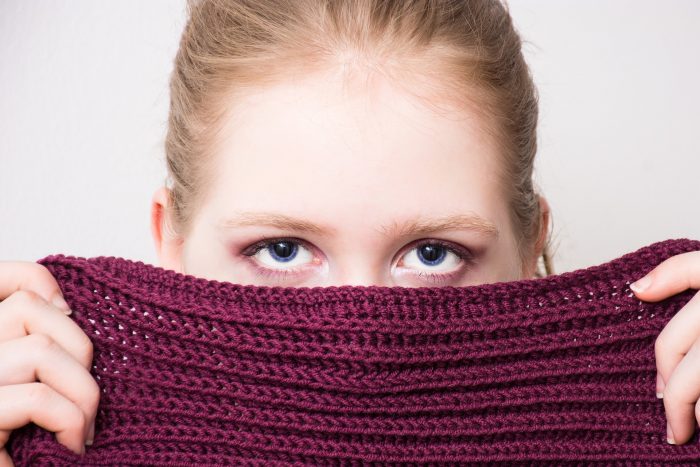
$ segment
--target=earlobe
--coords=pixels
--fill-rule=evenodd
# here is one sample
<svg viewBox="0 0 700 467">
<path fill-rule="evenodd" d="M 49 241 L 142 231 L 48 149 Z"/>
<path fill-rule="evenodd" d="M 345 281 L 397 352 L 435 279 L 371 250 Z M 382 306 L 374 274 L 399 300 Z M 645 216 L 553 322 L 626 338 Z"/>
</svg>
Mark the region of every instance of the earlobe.
<svg viewBox="0 0 700 467">
<path fill-rule="evenodd" d="M 539 235 L 537 247 L 537 251 L 541 254 L 547 237 L 549 226 L 550 216 L 551 210 L 548 202 L 544 196 L 538 195 L 540 205 L 541 217 L 542 215 L 541 229 Z"/>
<path fill-rule="evenodd" d="M 541 223 L 541 227 L 536 240 L 532 260 L 525 274 L 525 277 L 530 278 L 535 278 L 539 277 L 537 274 L 537 266 L 539 259 L 542 255 L 549 228 L 550 212 L 550 207 L 546 199 L 541 195 L 537 195 L 540 207 Z"/>
<path fill-rule="evenodd" d="M 169 217 L 170 209 L 170 191 L 167 187 L 162 186 L 155 191 L 152 198 L 151 207 L 151 231 L 155 247 L 159 260 L 159 266 L 177 271 L 182 273 L 181 261 L 181 257 L 183 241 L 181 237 L 174 232 L 169 226 L 171 221 Z"/>
<path fill-rule="evenodd" d="M 549 230 L 550 216 L 551 210 L 548 202 L 544 196 L 538 194 L 539 205 L 540 203 L 541 222 L 541 226 L 536 247 L 536 260 L 542 255 Z"/>
</svg>

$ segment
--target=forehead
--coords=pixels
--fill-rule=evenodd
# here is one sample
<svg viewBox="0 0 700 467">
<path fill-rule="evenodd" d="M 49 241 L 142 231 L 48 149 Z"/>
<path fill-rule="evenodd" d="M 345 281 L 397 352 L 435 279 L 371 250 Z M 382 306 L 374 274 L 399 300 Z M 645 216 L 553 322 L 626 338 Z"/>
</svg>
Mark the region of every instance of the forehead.
<svg viewBox="0 0 700 467">
<path fill-rule="evenodd" d="M 367 219 L 367 211 L 383 212 L 384 224 L 400 214 L 445 215 L 471 211 L 486 217 L 502 210 L 503 206 L 497 183 L 500 160 L 497 149 L 486 135 L 477 116 L 464 109 L 438 111 L 427 106 L 413 94 L 386 80 L 377 78 L 369 85 L 361 88 L 349 86 L 332 75 L 316 75 L 257 90 L 233 99 L 215 146 L 211 204 L 217 212 L 252 211 L 293 212 L 309 217 L 325 217 L 331 225 L 336 218 Z"/>
</svg>

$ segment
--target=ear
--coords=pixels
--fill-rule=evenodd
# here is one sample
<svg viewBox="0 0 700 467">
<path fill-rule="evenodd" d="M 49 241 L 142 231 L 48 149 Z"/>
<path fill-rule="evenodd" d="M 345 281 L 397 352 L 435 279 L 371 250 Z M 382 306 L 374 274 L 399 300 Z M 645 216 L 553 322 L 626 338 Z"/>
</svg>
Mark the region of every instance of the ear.
<svg viewBox="0 0 700 467">
<path fill-rule="evenodd" d="M 541 216 L 541 227 L 536 245 L 536 251 L 539 257 L 541 255 L 544 247 L 545 242 L 547 237 L 550 217 L 550 207 L 545 197 L 541 195 L 538 195 L 539 202 L 540 206 Z"/>
<path fill-rule="evenodd" d="M 544 196 L 538 194 L 538 198 L 540 206 L 541 220 L 541 227 L 535 247 L 535 259 L 532 268 L 531 275 L 534 276 L 537 266 L 537 262 L 543 251 L 548 232 L 550 217 L 550 212 L 551 210 L 548 202 Z"/>
<path fill-rule="evenodd" d="M 535 275 L 537 269 L 537 265 L 539 258 L 542 254 L 545 242 L 547 237 L 550 217 L 550 207 L 546 199 L 541 195 L 537 195 L 539 200 L 541 217 L 541 228 L 538 234 L 537 240 L 535 244 L 534 254 L 524 273 L 524 277 L 528 279 L 537 277 Z"/>
<path fill-rule="evenodd" d="M 179 272 L 183 272 L 182 263 L 182 248 L 185 240 L 175 233 L 171 227 L 170 211 L 171 213 L 170 191 L 167 187 L 163 186 L 157 189 L 153 195 L 151 205 L 151 230 L 157 254 L 159 258 L 159 266 L 166 269 L 171 269 Z"/>
</svg>

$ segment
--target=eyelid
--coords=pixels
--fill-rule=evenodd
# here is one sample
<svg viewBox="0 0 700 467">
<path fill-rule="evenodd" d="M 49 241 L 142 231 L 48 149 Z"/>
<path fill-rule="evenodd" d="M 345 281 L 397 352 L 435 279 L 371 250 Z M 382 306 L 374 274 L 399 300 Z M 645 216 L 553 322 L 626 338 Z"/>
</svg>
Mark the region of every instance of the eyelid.
<svg viewBox="0 0 700 467">
<path fill-rule="evenodd" d="M 286 241 L 298 243 L 303 246 L 310 250 L 315 250 L 306 241 L 298 238 L 291 237 L 266 236 L 261 238 L 257 241 L 251 245 L 246 248 L 240 253 L 246 256 L 254 256 L 257 252 L 273 243 Z"/>
<path fill-rule="evenodd" d="M 461 259 L 467 264 L 471 264 L 473 261 L 473 253 L 468 249 L 459 245 L 446 241 L 438 239 L 427 239 L 423 238 L 410 243 L 405 249 L 400 252 L 399 259 L 403 258 L 405 254 L 417 247 L 424 245 L 424 244 L 439 245 L 453 253 Z"/>
<path fill-rule="evenodd" d="M 309 265 L 292 268 L 280 269 L 278 270 L 260 265 L 252 258 L 259 251 L 273 243 L 287 241 L 297 243 L 313 252 L 318 252 L 308 241 L 296 237 L 276 236 L 264 236 L 244 249 L 241 254 L 247 257 L 249 262 L 261 273 L 268 275 L 276 275 L 285 276 L 297 274 L 309 270 Z M 440 245 L 457 256 L 457 257 L 465 263 L 457 270 L 445 273 L 425 273 L 423 270 L 416 273 L 410 273 L 418 276 L 427 274 L 448 277 L 456 274 L 467 266 L 473 265 L 474 261 L 474 254 L 468 249 L 457 244 L 444 240 L 429 238 L 423 238 L 412 242 L 400 251 L 399 262 L 407 253 L 416 248 L 425 244 L 436 245 Z"/>
<path fill-rule="evenodd" d="M 308 272 L 314 267 L 313 264 L 317 261 L 300 266 L 289 268 L 279 268 L 281 269 L 270 268 L 260 264 L 252 257 L 271 244 L 286 241 L 296 243 L 312 252 L 318 251 L 306 241 L 296 237 L 274 236 L 264 236 L 245 248 L 240 254 L 246 257 L 246 261 L 255 269 L 258 275 L 274 277 L 278 279 L 282 279 Z"/>
</svg>

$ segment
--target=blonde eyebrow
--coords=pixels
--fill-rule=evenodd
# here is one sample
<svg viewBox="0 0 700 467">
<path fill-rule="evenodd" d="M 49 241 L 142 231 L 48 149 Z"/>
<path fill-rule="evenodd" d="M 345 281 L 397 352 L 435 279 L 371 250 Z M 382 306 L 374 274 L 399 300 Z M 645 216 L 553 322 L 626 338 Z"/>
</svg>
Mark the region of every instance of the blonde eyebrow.
<svg viewBox="0 0 700 467">
<path fill-rule="evenodd" d="M 460 214 L 426 219 L 419 218 L 410 220 L 400 224 L 395 222 L 390 226 L 383 226 L 378 230 L 383 234 L 388 236 L 393 235 L 399 236 L 422 235 L 448 230 L 470 230 L 492 237 L 498 237 L 499 231 L 496 225 L 480 216 L 475 214 Z"/>
<path fill-rule="evenodd" d="M 471 230 L 489 236 L 498 237 L 500 231 L 493 223 L 475 214 L 459 214 L 433 218 L 418 218 L 400 223 L 395 221 L 388 225 L 381 226 L 376 230 L 384 236 L 395 236 L 423 235 L 446 230 Z M 331 236 L 337 233 L 336 229 L 307 220 L 278 213 L 246 211 L 238 213 L 235 217 L 223 219 L 217 224 L 217 228 L 223 230 L 233 229 L 245 226 L 267 226 L 294 232 L 315 234 L 321 236 Z"/>
<path fill-rule="evenodd" d="M 248 211 L 239 213 L 234 217 L 227 219 L 222 219 L 217 225 L 218 228 L 224 230 L 233 229 L 245 226 L 267 226 L 296 232 L 317 234 L 323 236 L 329 236 L 335 234 L 335 229 L 317 224 L 307 220 L 277 213 L 261 212 L 252 212 Z"/>
</svg>

